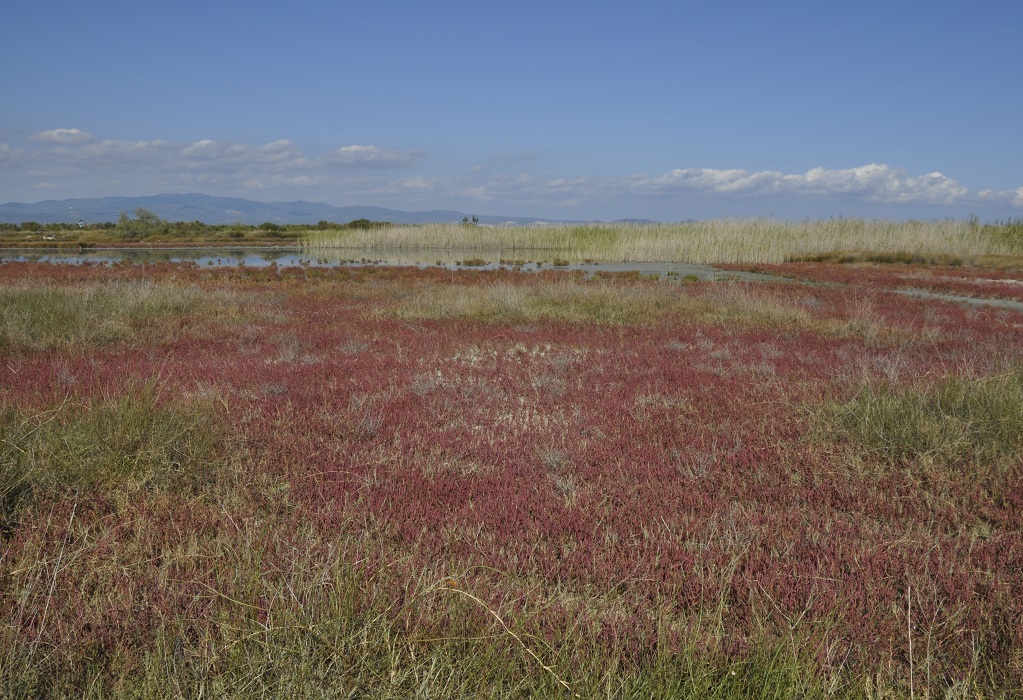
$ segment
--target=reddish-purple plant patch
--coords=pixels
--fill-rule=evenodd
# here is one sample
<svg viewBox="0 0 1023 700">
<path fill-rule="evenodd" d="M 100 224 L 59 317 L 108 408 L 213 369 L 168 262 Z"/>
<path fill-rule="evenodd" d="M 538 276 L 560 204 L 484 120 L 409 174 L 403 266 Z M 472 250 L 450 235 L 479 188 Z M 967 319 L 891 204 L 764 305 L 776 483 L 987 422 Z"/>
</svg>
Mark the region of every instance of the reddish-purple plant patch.
<svg viewBox="0 0 1023 700">
<path fill-rule="evenodd" d="M 226 420 L 240 458 L 228 498 L 159 493 L 124 501 L 115 492 L 56 497 L 35 504 L 0 549 L 1 608 L 20 638 L 87 654 L 143 649 L 171 619 L 198 640 L 239 599 L 266 625 L 277 587 L 311 574 L 295 564 L 337 558 L 358 563 L 366 584 L 392 595 L 406 627 L 441 628 L 450 622 L 439 608 L 404 606 L 408 579 L 459 574 L 458 584 L 509 615 L 522 611 L 529 633 L 552 640 L 574 625 L 587 624 L 606 653 L 634 664 L 704 634 L 708 654 L 741 659 L 766 642 L 813 642 L 820 666 L 869 676 L 886 664 L 908 669 L 910 634 L 917 654 L 926 646 L 930 673 L 949 682 L 975 671 L 976 654 L 995 669 L 1002 688 L 1023 683 L 1023 536 L 1018 525 L 1023 466 L 1012 464 L 998 493 L 939 470 L 927 484 L 914 472 L 858 462 L 815 424 L 816 407 L 848 398 L 865 384 L 924 385 L 950 375 L 981 376 L 1021 362 L 1023 315 L 888 294 L 908 278 L 808 263 L 774 270 L 852 285 L 856 291 L 798 285 L 748 285 L 746 293 L 796 305 L 821 325 L 782 329 L 738 321 L 713 322 L 673 317 L 642 326 L 542 322 L 525 326 L 457 319 L 404 322 L 379 313 L 395 300 L 444 285 L 543 284 L 560 275 L 367 269 L 328 271 L 207 270 L 162 266 L 104 268 L 8 265 L 3 283 L 85 284 L 143 276 L 160 284 L 194 284 L 252 295 L 251 321 L 217 326 L 219 335 L 186 332 L 169 345 L 32 354 L 10 351 L 0 361 L 0 401 L 26 411 L 39 410 L 66 395 L 102 396 L 154 377 L 169 395 L 212 392 L 227 406 Z M 52 561 L 73 543 L 80 556 L 27 577 L 15 562 Z M 220 557 L 168 556 L 190 543 Z M 238 580 L 239 570 L 264 572 L 261 581 Z M 681 294 L 703 294 L 699 284 Z"/>
</svg>

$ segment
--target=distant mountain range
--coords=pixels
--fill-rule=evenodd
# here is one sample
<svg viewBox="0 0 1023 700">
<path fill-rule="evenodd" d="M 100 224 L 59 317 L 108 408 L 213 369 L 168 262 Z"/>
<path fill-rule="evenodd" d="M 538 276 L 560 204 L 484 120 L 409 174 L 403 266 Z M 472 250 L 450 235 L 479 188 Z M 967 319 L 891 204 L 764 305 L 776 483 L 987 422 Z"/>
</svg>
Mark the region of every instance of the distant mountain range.
<svg viewBox="0 0 1023 700">
<path fill-rule="evenodd" d="M 121 212 L 134 216 L 135 210 L 141 206 L 167 221 L 200 221 L 210 225 L 240 223 L 254 225 L 269 222 L 280 224 L 314 224 L 320 221 L 343 223 L 358 219 L 406 224 L 457 222 L 473 214 L 450 210 L 406 211 L 368 206 L 337 207 L 323 203 L 301 201 L 283 202 L 259 202 L 240 198 L 216 197 L 200 194 L 162 194 L 150 196 L 48 200 L 30 204 L 15 202 L 0 205 L 0 222 L 18 224 L 28 221 L 43 223 L 72 223 L 82 220 L 88 223 L 116 222 Z M 562 221 L 537 218 L 478 215 L 480 223 L 492 225 L 522 225 L 534 223 L 566 223 Z"/>
</svg>

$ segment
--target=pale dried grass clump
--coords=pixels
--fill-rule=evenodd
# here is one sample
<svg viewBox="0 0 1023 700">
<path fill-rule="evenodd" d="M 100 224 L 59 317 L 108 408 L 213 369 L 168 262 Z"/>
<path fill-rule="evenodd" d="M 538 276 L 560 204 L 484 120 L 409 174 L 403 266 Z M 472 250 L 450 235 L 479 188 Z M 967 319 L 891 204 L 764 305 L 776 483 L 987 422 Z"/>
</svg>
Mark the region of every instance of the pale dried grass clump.
<svg viewBox="0 0 1023 700">
<path fill-rule="evenodd" d="M 879 339 L 894 333 L 879 314 L 861 313 L 847 319 L 818 317 L 797 301 L 772 293 L 769 288 L 738 283 L 714 284 L 696 288 L 663 283 L 570 280 L 525 285 L 505 283 L 467 287 L 439 286 L 416 296 L 403 299 L 380 313 L 407 321 L 422 320 L 460 319 L 509 324 L 542 322 L 594 323 L 615 325 L 635 323 L 682 322 L 686 321 L 727 325 L 736 324 L 787 330 L 798 329 L 834 336 Z"/>
<path fill-rule="evenodd" d="M 447 319 L 456 318 L 507 323 L 526 323 L 542 321 L 619 323 L 640 322 L 653 319 L 680 301 L 677 290 L 666 285 L 614 285 L 567 281 L 525 285 L 502 283 L 469 287 L 438 287 L 416 297 L 403 300 L 383 313 L 405 320 Z"/>
</svg>

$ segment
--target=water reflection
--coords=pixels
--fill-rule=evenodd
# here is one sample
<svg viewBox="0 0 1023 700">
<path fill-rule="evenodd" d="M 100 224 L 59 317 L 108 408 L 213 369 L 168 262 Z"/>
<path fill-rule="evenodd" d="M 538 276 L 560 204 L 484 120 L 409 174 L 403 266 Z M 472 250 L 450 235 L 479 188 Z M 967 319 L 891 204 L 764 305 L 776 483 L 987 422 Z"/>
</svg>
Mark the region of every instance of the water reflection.
<svg viewBox="0 0 1023 700">
<path fill-rule="evenodd" d="M 599 272 L 638 272 L 642 274 L 670 278 L 711 280 L 723 277 L 748 277 L 764 278 L 768 276 L 724 271 L 708 265 L 651 262 L 565 263 L 554 258 L 534 260 L 504 259 L 500 252 L 465 250 L 449 250 L 386 251 L 365 249 L 313 250 L 284 246 L 269 248 L 98 249 L 79 251 L 57 250 L 0 250 L 0 264 L 12 262 L 33 262 L 78 265 L 85 264 L 107 265 L 120 264 L 181 263 L 210 267 L 328 267 L 389 266 L 441 267 L 447 269 L 499 269 L 533 271 L 550 269 L 582 271 L 589 275 Z"/>
<path fill-rule="evenodd" d="M 78 265 L 85 264 L 109 265 L 116 264 L 191 263 L 205 266 L 228 267 L 250 266 L 255 267 L 265 267 L 275 264 L 279 266 L 297 266 L 302 264 L 300 248 L 271 248 L 249 249 L 190 248 L 186 249 L 95 249 L 79 251 L 59 250 L 0 250 L 0 263 L 13 262 L 34 262 Z"/>
</svg>

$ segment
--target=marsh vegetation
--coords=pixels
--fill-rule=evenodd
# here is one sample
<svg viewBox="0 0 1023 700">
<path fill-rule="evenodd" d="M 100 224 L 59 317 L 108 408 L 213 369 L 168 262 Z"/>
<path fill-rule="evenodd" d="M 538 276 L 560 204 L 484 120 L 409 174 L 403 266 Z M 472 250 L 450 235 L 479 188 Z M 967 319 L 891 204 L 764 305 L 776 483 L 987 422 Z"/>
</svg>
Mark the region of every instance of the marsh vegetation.
<svg viewBox="0 0 1023 700">
<path fill-rule="evenodd" d="M 209 268 L 192 265 L 3 265 L 0 296 L 0 697 L 616 697 L 773 698 L 1018 697 L 1023 681 L 1022 425 L 1023 312 L 905 296 L 899 289 L 970 287 L 977 295 L 1016 289 L 1020 270 L 788 262 L 776 271 L 825 284 L 653 280 L 640 275 L 399 268 Z"/>
<path fill-rule="evenodd" d="M 1023 254 L 1023 220 L 983 224 L 975 220 L 897 221 L 837 218 L 828 220 L 793 222 L 768 219 L 724 219 L 674 224 L 610 224 L 509 227 L 504 228 L 455 225 L 387 226 L 373 229 L 323 230 L 306 232 L 301 241 L 308 251 L 339 249 L 487 251 L 505 258 L 574 262 L 684 262 L 701 264 L 734 263 L 776 263 L 827 259 L 949 264 L 963 264 L 991 258 L 1012 258 L 1018 262 Z"/>
</svg>

